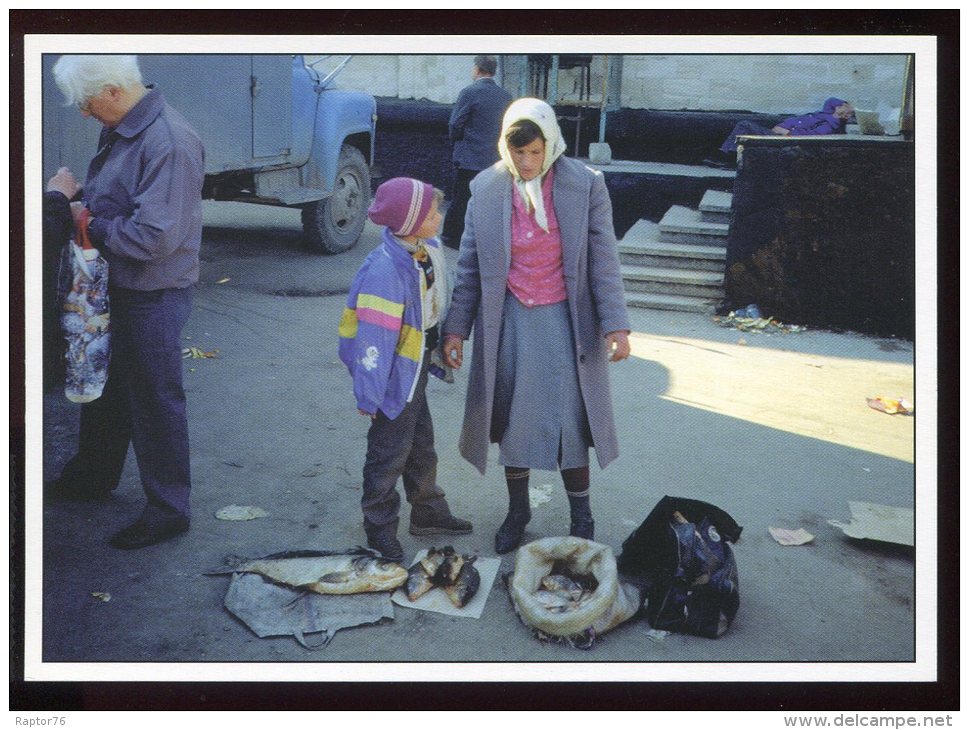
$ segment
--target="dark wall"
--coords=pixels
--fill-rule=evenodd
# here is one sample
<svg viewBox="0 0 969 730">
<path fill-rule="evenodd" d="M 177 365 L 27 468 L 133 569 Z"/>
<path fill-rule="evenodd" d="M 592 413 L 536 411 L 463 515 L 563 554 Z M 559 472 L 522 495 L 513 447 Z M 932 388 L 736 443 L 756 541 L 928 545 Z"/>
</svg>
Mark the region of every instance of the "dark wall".
<svg viewBox="0 0 969 730">
<path fill-rule="evenodd" d="M 732 217 L 728 246 L 726 287 L 730 303 L 735 306 L 756 302 L 763 313 L 790 322 L 851 330 L 882 336 L 914 337 L 915 311 L 914 149 L 912 143 L 858 140 L 800 140 L 793 142 L 770 139 L 746 144 L 735 182 Z"/>
<path fill-rule="evenodd" d="M 659 112 L 644 110 L 621 110 L 608 115 L 606 138 L 612 149 L 613 159 L 698 164 L 716 150 L 739 118 L 752 118 L 767 123 L 778 118 L 741 112 Z M 418 177 L 449 193 L 453 181 L 447 125 L 452 106 L 436 102 L 377 98 L 378 123 L 375 152 L 374 185 L 396 176 Z M 731 182 L 711 179 L 704 181 L 681 177 L 606 173 L 606 181 L 612 197 L 616 232 L 620 239 L 637 220 L 644 218 L 656 221 L 674 204 L 696 207 L 706 188 L 729 189 Z M 582 110 L 580 123 L 575 108 L 557 108 L 569 156 L 587 157 L 589 143 L 599 141 L 599 110 Z M 575 155 L 576 127 L 580 130 L 579 155 Z"/>
</svg>

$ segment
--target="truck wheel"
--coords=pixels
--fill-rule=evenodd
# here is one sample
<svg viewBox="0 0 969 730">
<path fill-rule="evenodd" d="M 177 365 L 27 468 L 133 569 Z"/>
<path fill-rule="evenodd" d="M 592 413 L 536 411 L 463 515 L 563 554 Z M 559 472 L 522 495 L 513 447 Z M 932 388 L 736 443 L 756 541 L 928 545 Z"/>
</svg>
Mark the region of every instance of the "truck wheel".
<svg viewBox="0 0 969 730">
<path fill-rule="evenodd" d="M 328 198 L 307 205 L 302 208 L 302 221 L 304 233 L 311 248 L 327 254 L 341 253 L 353 247 L 359 238 L 365 223 L 370 199 L 370 175 L 365 159 L 359 150 L 349 145 L 342 145 L 333 192 Z"/>
</svg>

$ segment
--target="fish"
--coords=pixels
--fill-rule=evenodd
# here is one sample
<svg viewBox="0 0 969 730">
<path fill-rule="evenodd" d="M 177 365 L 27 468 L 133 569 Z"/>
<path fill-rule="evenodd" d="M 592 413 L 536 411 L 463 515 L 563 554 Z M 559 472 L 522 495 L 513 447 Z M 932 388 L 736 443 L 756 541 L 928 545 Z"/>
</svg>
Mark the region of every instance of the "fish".
<svg viewBox="0 0 969 730">
<path fill-rule="evenodd" d="M 230 572 L 259 573 L 274 582 L 323 594 L 341 595 L 370 592 L 391 591 L 403 584 L 408 578 L 408 571 L 399 563 L 381 557 L 379 553 L 362 547 L 344 551 L 290 551 L 269 555 L 259 559 L 244 561 Z"/>
<path fill-rule="evenodd" d="M 542 587 L 549 592 L 557 594 L 573 601 L 578 601 L 582 595 L 583 589 L 577 582 L 564 575 L 558 574 L 551 574 L 543 577 L 541 581 Z"/>
<path fill-rule="evenodd" d="M 436 585 L 443 587 L 451 586 L 457 581 L 463 566 L 466 562 L 473 562 L 473 558 L 468 559 L 468 557 L 455 552 L 447 555 L 435 573 L 433 578 Z"/>
<path fill-rule="evenodd" d="M 408 571 L 408 575 L 406 583 L 406 590 L 407 596 L 410 601 L 414 601 L 435 587 L 432 577 L 426 571 L 422 561 L 417 561 Z"/>
<path fill-rule="evenodd" d="M 565 612 L 574 608 L 574 601 L 557 593 L 543 589 L 539 589 L 534 595 L 540 605 L 550 612 L 557 613 Z"/>
<path fill-rule="evenodd" d="M 470 602 L 480 587 L 480 574 L 473 564 L 475 556 L 465 558 L 455 581 L 444 589 L 452 604 L 457 608 L 462 608 Z"/>
<path fill-rule="evenodd" d="M 435 546 L 430 548 L 425 556 L 420 562 L 428 576 L 434 577 L 442 564 L 447 558 L 455 553 L 454 548 L 448 545 L 439 550 Z"/>
</svg>

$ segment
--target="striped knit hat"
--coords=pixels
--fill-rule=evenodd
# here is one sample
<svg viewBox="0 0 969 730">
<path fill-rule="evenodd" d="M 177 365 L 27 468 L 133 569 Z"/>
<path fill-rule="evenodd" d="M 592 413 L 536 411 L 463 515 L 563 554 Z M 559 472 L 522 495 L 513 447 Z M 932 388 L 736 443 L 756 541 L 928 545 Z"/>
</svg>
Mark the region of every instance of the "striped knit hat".
<svg viewBox="0 0 969 730">
<path fill-rule="evenodd" d="M 397 236 L 411 236 L 418 230 L 429 212 L 433 199 L 433 186 L 412 178 L 399 177 L 388 180 L 379 186 L 368 212 L 369 219 L 376 224 L 386 226 Z"/>
</svg>

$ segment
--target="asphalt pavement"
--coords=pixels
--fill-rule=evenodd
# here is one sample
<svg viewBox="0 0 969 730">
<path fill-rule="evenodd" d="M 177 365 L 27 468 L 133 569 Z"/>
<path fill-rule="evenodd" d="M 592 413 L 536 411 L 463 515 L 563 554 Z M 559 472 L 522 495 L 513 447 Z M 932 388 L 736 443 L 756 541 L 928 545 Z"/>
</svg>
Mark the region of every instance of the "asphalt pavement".
<svg viewBox="0 0 969 730">
<path fill-rule="evenodd" d="M 35 486 L 28 488 L 27 521 L 35 562 L 29 562 L 28 664 L 45 677 L 74 678 L 89 672 L 103 680 L 163 672 L 180 677 L 233 676 L 231 668 L 257 662 L 262 678 L 300 669 L 300 676 L 376 677 L 412 662 L 411 678 L 448 661 L 458 673 L 497 665 L 511 679 L 518 670 L 543 679 L 567 676 L 583 663 L 602 663 L 584 676 L 675 677 L 679 668 L 697 663 L 708 678 L 723 672 L 812 675 L 834 678 L 845 664 L 864 664 L 872 676 L 914 666 L 919 612 L 914 551 L 887 543 L 852 539 L 828 520 L 849 521 L 849 501 L 915 507 L 914 418 L 877 412 L 865 400 L 876 395 L 915 397 L 912 342 L 822 331 L 744 333 L 703 315 L 632 309 L 633 357 L 611 367 L 621 457 L 605 470 L 591 469 L 597 539 L 618 554 L 623 541 L 665 494 L 703 500 L 725 509 L 744 529 L 735 549 L 740 579 L 740 611 L 727 634 L 716 640 L 676 634 L 659 637 L 640 616 L 601 636 L 590 651 L 536 640 L 516 617 L 501 577 L 492 585 L 482 616 L 473 620 L 395 606 L 394 620 L 340 631 L 325 649 L 313 652 L 287 637 L 259 638 L 222 606 L 229 578 L 204 574 L 229 559 L 302 549 L 339 549 L 365 543 L 359 506 L 367 421 L 355 411 L 349 376 L 337 357 L 337 326 L 350 279 L 379 234 L 369 223 L 359 246 L 344 254 L 324 257 L 301 247 L 298 212 L 246 205 L 206 203 L 202 272 L 184 344 L 215 356 L 184 361 L 192 450 L 192 530 L 172 541 L 133 552 L 113 550 L 106 539 L 136 516 L 144 500 L 132 452 L 116 494 L 104 505 L 44 502 Z M 453 386 L 434 380 L 428 388 L 440 460 L 439 479 L 455 513 L 474 521 L 473 534 L 444 540 L 399 535 L 407 557 L 443 541 L 464 552 L 493 558 L 493 534 L 504 515 L 506 496 L 496 451 L 483 477 L 456 452 L 468 373 L 461 370 Z M 43 413 L 43 443 L 31 446 L 50 480 L 71 455 L 78 428 L 78 408 L 54 390 L 30 402 L 31 413 Z M 567 534 L 569 508 L 557 473 L 533 472 L 531 483 L 552 498 L 534 509 L 526 539 Z M 260 506 L 268 516 L 248 521 L 217 520 L 215 512 L 228 505 Z M 803 528 L 815 537 L 804 546 L 781 546 L 767 527 Z M 500 574 L 514 570 L 513 554 L 502 557 Z"/>
</svg>

